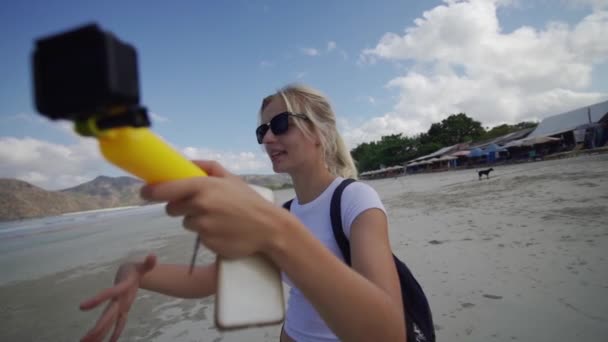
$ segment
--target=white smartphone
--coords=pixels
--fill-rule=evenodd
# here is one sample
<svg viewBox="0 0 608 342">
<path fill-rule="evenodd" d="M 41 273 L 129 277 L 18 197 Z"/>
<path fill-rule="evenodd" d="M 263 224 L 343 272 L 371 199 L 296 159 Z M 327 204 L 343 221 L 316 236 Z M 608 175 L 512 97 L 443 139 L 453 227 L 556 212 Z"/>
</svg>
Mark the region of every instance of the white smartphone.
<svg viewBox="0 0 608 342">
<path fill-rule="evenodd" d="M 217 261 L 218 269 L 218 278 L 215 308 L 215 323 L 218 329 L 224 330 L 276 324 L 283 321 L 285 314 L 285 307 L 282 281 L 280 271 L 277 267 L 262 255 L 255 255 L 249 257 L 237 259 L 226 259 L 218 257 Z M 265 198 L 274 203 L 274 194 L 271 189 L 253 185 L 249 185 Z"/>
</svg>

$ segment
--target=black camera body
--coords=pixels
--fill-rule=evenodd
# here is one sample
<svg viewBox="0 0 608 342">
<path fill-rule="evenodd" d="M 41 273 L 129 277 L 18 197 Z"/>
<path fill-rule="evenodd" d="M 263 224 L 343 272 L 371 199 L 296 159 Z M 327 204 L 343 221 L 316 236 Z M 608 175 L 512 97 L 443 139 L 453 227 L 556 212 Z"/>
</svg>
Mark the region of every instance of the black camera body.
<svg viewBox="0 0 608 342">
<path fill-rule="evenodd" d="M 86 120 L 92 116 L 107 112 L 116 107 L 131 108 L 139 107 L 140 98 L 136 51 L 134 47 L 117 39 L 113 34 L 103 31 L 95 24 L 89 24 L 66 32 L 38 39 L 32 57 L 35 106 L 40 113 L 52 119 L 64 119 L 76 121 Z"/>
</svg>

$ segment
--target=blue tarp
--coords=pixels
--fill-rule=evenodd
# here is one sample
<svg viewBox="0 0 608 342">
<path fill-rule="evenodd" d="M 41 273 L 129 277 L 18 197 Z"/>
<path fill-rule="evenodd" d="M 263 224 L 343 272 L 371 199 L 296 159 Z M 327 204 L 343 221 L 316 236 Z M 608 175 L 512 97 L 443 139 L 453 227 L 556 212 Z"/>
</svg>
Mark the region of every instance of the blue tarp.
<svg viewBox="0 0 608 342">
<path fill-rule="evenodd" d="M 496 144 L 492 143 L 485 147 L 483 151 L 486 152 L 502 152 L 507 151 L 507 149 Z"/>
<path fill-rule="evenodd" d="M 470 157 L 479 157 L 487 155 L 488 153 L 483 151 L 479 148 L 474 148 L 470 150 L 469 158 Z"/>
</svg>

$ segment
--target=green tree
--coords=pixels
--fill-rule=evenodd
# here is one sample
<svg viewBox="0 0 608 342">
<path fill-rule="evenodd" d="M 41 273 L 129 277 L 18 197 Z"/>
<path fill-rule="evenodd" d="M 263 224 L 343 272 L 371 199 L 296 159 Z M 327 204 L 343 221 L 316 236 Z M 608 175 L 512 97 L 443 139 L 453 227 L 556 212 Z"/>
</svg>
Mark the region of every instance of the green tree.
<svg viewBox="0 0 608 342">
<path fill-rule="evenodd" d="M 351 151 L 351 154 L 356 163 L 359 172 L 362 172 L 377 169 L 381 162 L 379 158 L 378 149 L 375 141 L 370 143 L 363 143 L 359 145 Z"/>
<path fill-rule="evenodd" d="M 439 123 L 433 123 L 427 132 L 410 137 L 399 134 L 384 136 L 377 141 L 363 143 L 354 148 L 351 153 L 356 162 L 359 172 L 363 172 L 378 169 L 383 165 L 388 166 L 401 164 L 406 161 L 414 159 L 434 152 L 443 147 L 465 142 L 490 139 L 523 129 L 535 127 L 538 123 L 532 122 L 523 122 L 513 125 L 506 124 L 497 126 L 486 132 L 481 123 L 469 117 L 464 113 L 450 115 Z"/>
<path fill-rule="evenodd" d="M 431 142 L 444 146 L 448 146 L 478 139 L 484 135 L 485 131 L 480 122 L 477 121 L 469 117 L 464 113 L 450 115 L 439 123 L 433 123 L 427 133 Z"/>
</svg>

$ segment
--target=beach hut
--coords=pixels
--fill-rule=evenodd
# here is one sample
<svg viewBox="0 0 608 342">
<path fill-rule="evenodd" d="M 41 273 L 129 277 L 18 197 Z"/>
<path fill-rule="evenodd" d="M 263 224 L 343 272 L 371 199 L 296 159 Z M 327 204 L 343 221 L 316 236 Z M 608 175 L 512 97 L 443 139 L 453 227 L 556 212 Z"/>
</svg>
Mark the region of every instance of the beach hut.
<svg viewBox="0 0 608 342">
<path fill-rule="evenodd" d="M 473 165 L 487 162 L 487 152 L 484 152 L 481 148 L 477 147 L 470 149 L 469 158 L 469 165 L 473 164 Z"/>
<path fill-rule="evenodd" d="M 496 162 L 497 159 L 500 159 L 501 155 L 501 153 L 505 154 L 509 151 L 505 148 L 497 145 L 497 144 L 492 143 L 488 145 L 483 149 L 483 153 L 487 153 L 487 161 L 491 163 Z"/>
<path fill-rule="evenodd" d="M 590 130 L 588 128 L 602 121 L 608 113 L 608 101 L 594 104 L 556 115 L 550 116 L 542 120 L 535 130 L 527 138 L 542 137 L 552 137 L 560 139 L 560 145 L 550 145 L 552 150 L 558 151 L 571 149 L 578 145 L 586 145 L 587 149 L 593 145 L 586 143 L 587 135 Z"/>
</svg>

